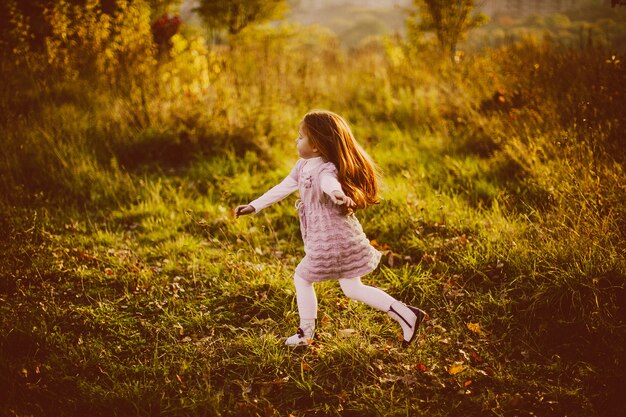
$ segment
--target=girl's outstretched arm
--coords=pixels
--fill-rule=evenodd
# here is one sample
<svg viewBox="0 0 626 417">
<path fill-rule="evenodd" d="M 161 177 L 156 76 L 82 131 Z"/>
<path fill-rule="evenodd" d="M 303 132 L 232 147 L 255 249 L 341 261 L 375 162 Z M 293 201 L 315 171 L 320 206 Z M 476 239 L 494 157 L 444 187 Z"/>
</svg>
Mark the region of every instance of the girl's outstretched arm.
<svg viewBox="0 0 626 417">
<path fill-rule="evenodd" d="M 255 212 L 255 208 L 253 206 L 249 205 L 241 205 L 235 208 L 235 216 L 237 217 L 254 213 Z"/>
<path fill-rule="evenodd" d="M 235 210 L 236 217 L 253 213 L 257 213 L 266 207 L 283 199 L 294 192 L 298 189 L 297 173 L 302 162 L 300 160 L 292 169 L 289 175 L 280 183 L 269 190 L 264 194 L 255 200 L 246 205 L 240 205 Z"/>
</svg>

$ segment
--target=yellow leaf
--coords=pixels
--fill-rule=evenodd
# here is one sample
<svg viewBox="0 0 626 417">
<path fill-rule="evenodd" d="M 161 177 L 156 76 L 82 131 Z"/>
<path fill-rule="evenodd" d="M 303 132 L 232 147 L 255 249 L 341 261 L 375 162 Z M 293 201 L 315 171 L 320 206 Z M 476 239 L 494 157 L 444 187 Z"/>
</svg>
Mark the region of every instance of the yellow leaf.
<svg viewBox="0 0 626 417">
<path fill-rule="evenodd" d="M 448 370 L 448 373 L 451 375 L 455 375 L 461 372 L 465 369 L 465 366 L 462 364 L 455 364 L 451 366 L 450 366 Z"/>
<path fill-rule="evenodd" d="M 479 323 L 470 323 L 472 322 L 466 324 L 467 327 L 470 331 L 478 334 L 482 334 L 482 331 Z"/>
</svg>

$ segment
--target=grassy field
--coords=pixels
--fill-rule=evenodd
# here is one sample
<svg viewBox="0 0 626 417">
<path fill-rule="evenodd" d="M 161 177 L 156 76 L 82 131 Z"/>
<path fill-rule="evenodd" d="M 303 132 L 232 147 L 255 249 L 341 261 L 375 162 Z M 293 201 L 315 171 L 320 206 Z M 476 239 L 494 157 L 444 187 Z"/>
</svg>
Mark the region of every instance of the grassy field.
<svg viewBox="0 0 626 417">
<path fill-rule="evenodd" d="M 624 416 L 626 386 L 626 236 L 624 57 L 605 45 L 562 46 L 557 42 L 528 39 L 468 54 L 459 64 L 438 63 L 428 50 L 413 50 L 396 40 L 377 41 L 346 52 L 326 32 L 285 27 L 244 32 L 230 48 L 205 45 L 193 30 L 176 35 L 167 54 L 127 69 L 124 78 L 113 72 L 102 79 L 61 68 L 37 68 L 35 61 L 2 62 L 0 178 L 0 414 L 8 416 L 190 416 Z M 283 178 L 296 160 L 295 141 L 299 119 L 311 108 L 327 108 L 347 117 L 360 141 L 383 170 L 383 203 L 358 214 L 367 235 L 384 254 L 381 267 L 363 280 L 429 312 L 432 319 L 412 346 L 403 349 L 398 327 L 386 315 L 344 298 L 336 282 L 317 285 L 321 316 L 315 344 L 291 351 L 282 344 L 298 324 L 291 274 L 303 254 L 293 197 L 252 217 L 234 219 L 232 208 L 252 199 Z"/>
</svg>

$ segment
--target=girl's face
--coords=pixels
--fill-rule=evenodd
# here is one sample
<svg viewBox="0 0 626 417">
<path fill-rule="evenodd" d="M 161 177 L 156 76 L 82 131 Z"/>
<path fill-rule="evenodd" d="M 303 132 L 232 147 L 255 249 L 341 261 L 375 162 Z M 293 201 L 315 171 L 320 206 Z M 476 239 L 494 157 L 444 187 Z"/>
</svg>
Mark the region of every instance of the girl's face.
<svg viewBox="0 0 626 417">
<path fill-rule="evenodd" d="M 312 158 L 316 157 L 320 155 L 318 149 L 313 146 L 309 141 L 309 139 L 302 131 L 302 129 L 300 129 L 298 138 L 297 138 L 296 142 L 298 154 L 301 158 L 306 159 Z"/>
</svg>

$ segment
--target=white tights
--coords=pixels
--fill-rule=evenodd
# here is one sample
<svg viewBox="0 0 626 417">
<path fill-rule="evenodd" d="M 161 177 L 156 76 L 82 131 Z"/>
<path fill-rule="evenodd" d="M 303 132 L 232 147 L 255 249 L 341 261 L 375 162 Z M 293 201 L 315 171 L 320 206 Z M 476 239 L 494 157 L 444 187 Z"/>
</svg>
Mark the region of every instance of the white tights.
<svg viewBox="0 0 626 417">
<path fill-rule="evenodd" d="M 345 279 L 339 279 L 340 286 L 345 295 L 352 299 L 363 302 L 368 305 L 382 311 L 387 312 L 391 306 L 396 300 L 385 292 L 377 288 L 363 284 L 360 277 Z M 313 283 L 295 275 L 294 280 L 299 315 L 301 319 L 315 319 L 317 316 L 317 299 Z"/>
</svg>

